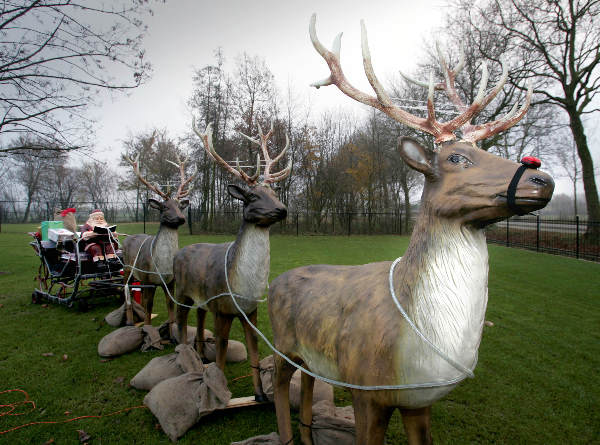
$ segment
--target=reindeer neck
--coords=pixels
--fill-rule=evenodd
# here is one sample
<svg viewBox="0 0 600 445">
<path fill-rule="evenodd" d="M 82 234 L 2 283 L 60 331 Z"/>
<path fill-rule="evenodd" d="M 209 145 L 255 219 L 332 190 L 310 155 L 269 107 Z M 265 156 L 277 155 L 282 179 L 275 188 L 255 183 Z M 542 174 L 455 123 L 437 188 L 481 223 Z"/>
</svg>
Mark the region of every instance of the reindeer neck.
<svg viewBox="0 0 600 445">
<path fill-rule="evenodd" d="M 173 257 L 179 248 L 178 239 L 178 229 L 169 227 L 163 224 L 161 224 L 155 238 L 152 242 L 153 249 L 152 254 L 154 261 L 159 271 L 163 273 L 172 274 L 173 270 Z"/>
<path fill-rule="evenodd" d="M 473 227 L 462 225 L 456 221 L 437 218 L 428 208 L 424 208 L 417 221 L 410 244 L 395 274 L 396 288 L 406 297 L 408 314 L 427 337 L 444 351 L 454 357 L 467 367 L 474 366 L 482 330 L 487 302 L 488 256 L 484 230 Z M 421 344 L 426 354 L 430 353 L 425 345 Z"/>
<path fill-rule="evenodd" d="M 230 250 L 228 261 L 228 268 L 230 280 L 233 290 L 237 293 L 249 297 L 258 298 L 262 297 L 268 283 L 268 279 L 270 264 L 270 252 L 269 231 L 268 227 L 260 227 L 254 224 L 244 221 L 233 245 Z"/>
</svg>

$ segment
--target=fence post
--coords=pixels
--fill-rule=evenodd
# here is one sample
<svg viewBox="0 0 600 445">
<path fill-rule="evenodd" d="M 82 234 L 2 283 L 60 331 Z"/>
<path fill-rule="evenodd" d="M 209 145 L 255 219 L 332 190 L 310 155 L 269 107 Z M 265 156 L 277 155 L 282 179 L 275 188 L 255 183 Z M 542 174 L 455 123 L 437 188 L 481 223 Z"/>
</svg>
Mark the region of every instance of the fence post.
<svg viewBox="0 0 600 445">
<path fill-rule="evenodd" d="M 536 214 L 536 251 L 540 252 L 539 251 L 540 237 L 540 219 L 539 214 Z"/>
<path fill-rule="evenodd" d="M 579 217 L 580 216 L 576 215 L 576 258 L 579 259 L 579 247 L 580 249 L 579 240 Z"/>
<path fill-rule="evenodd" d="M 296 236 L 299 236 L 299 212 L 296 212 L 295 216 L 296 232 Z"/>
<path fill-rule="evenodd" d="M 146 231 L 146 215 L 147 205 L 145 202 L 143 205 L 143 232 L 145 235 Z"/>
<path fill-rule="evenodd" d="M 509 219 L 507 219 L 506 222 L 506 247 L 509 247 L 510 243 L 509 242 Z"/>
<path fill-rule="evenodd" d="M 192 235 L 193 235 L 192 224 L 193 226 L 192 218 L 192 214 L 193 214 L 191 205 L 189 205 L 188 208 L 188 220 L 189 234 Z"/>
<path fill-rule="evenodd" d="M 351 222 L 352 214 L 349 212 L 347 213 L 348 217 L 348 230 L 347 235 L 350 236 L 351 234 Z"/>
</svg>

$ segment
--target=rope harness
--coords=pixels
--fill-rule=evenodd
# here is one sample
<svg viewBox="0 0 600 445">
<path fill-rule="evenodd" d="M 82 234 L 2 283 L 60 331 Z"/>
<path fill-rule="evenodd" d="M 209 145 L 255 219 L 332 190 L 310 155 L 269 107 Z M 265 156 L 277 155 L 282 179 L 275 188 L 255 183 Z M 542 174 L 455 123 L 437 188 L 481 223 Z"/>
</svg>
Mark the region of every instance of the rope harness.
<svg viewBox="0 0 600 445">
<path fill-rule="evenodd" d="M 422 334 L 410 319 L 397 300 L 393 288 L 393 272 L 395 265 L 399 262 L 401 258 L 396 259 L 392 264 L 390 268 L 389 279 L 391 293 L 404 318 L 408 321 L 411 327 L 428 345 L 432 346 L 434 351 L 454 367 L 465 374 L 455 378 L 440 382 L 416 383 L 411 384 L 389 385 L 358 385 L 327 378 L 314 373 L 293 361 L 288 357 L 277 349 L 274 346 L 266 337 L 249 319 L 245 313 L 237 303 L 235 295 L 231 290 L 227 270 L 227 260 L 231 244 L 226 251 L 224 264 L 227 289 L 234 305 L 246 321 L 252 328 L 265 342 L 271 350 L 291 365 L 312 377 L 333 385 L 354 389 L 371 391 L 380 390 L 392 390 L 415 389 L 429 388 L 446 386 L 456 384 L 468 377 L 473 377 L 472 371 L 449 358 Z"/>
<path fill-rule="evenodd" d="M 389 287 L 392 298 L 402 316 L 418 337 L 425 343 L 439 356 L 457 370 L 461 372 L 460 376 L 448 380 L 437 382 L 416 383 L 393 385 L 358 385 L 329 378 L 316 374 L 293 361 L 283 353 L 278 350 L 267 338 L 250 320 L 237 301 L 238 298 L 260 302 L 266 301 L 266 299 L 259 300 L 234 293 L 229 282 L 227 264 L 229 252 L 234 242 L 227 247 L 224 258 L 224 270 L 227 292 L 216 295 L 197 305 L 187 305 L 177 301 L 169 291 L 162 275 L 158 270 L 152 253 L 154 245 L 155 236 L 152 241 L 150 254 L 153 266 L 157 271 L 144 271 L 135 267 L 143 244 L 150 238 L 146 238 L 138 250 L 133 266 L 127 266 L 134 270 L 158 275 L 169 298 L 177 305 L 189 308 L 201 308 L 205 309 L 210 301 L 225 296 L 230 296 L 235 307 L 245 320 L 257 334 L 268 346 L 271 350 L 291 365 L 312 377 L 330 384 L 351 389 L 365 390 L 367 391 L 419 389 L 441 387 L 457 384 L 466 378 L 474 378 L 473 370 L 466 367 L 450 357 L 446 354 L 422 333 L 406 313 L 395 294 L 393 280 L 393 272 L 401 257 L 397 258 L 390 266 L 389 275 Z M 520 167 L 512 180 L 517 184 L 523 173 L 518 174 Z M 532 168 L 523 165 L 524 168 Z"/>
<path fill-rule="evenodd" d="M 528 169 L 538 169 L 541 165 L 541 161 L 533 156 L 526 156 L 521 159 L 521 164 L 515 173 L 509 184 L 507 191 L 507 206 L 518 215 L 524 215 L 529 212 L 524 211 L 521 207 L 516 204 L 516 190 L 523 173 Z"/>
</svg>

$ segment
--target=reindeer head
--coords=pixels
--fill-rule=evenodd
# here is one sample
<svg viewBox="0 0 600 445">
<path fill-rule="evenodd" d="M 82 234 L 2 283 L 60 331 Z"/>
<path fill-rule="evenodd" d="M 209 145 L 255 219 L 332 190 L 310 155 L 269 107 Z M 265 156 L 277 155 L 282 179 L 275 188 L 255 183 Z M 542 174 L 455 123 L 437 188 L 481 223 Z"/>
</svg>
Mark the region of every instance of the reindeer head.
<svg viewBox="0 0 600 445">
<path fill-rule="evenodd" d="M 194 173 L 186 179 L 185 170 L 185 165 L 187 158 L 182 160 L 178 155 L 177 163 L 170 161 L 166 161 L 180 169 L 180 184 L 175 196 L 171 197 L 168 193 L 163 192 L 158 184 L 152 184 L 145 179 L 141 174 L 139 168 L 139 153 L 135 160 L 128 157 L 124 157 L 133 167 L 135 173 L 138 178 L 149 190 L 154 192 L 164 199 L 161 201 L 151 198 L 148 201 L 149 206 L 160 212 L 160 224 L 174 229 L 184 224 L 186 220 L 182 211 L 190 204 L 187 198 L 192 190 L 188 187 L 195 177 Z"/>
<path fill-rule="evenodd" d="M 464 66 L 464 56 L 461 51 L 460 61 L 454 69 L 449 68 L 438 46 L 438 52 L 444 76 L 444 81 L 434 85 L 432 75 L 426 83 L 416 81 L 401 73 L 409 81 L 428 88 L 427 117 L 423 118 L 413 115 L 394 105 L 375 75 L 372 65 L 365 26 L 361 21 L 362 50 L 365 73 L 377 96 L 372 96 L 357 89 L 348 82 L 342 70 L 340 62 L 341 33 L 335 38 L 332 51 L 327 50 L 318 40 L 315 27 L 316 15 L 312 15 L 309 30 L 313 46 L 329 65 L 331 75 L 326 79 L 313 84 L 316 88 L 334 84 L 346 95 L 362 103 L 378 109 L 399 122 L 434 136 L 436 145 L 435 149 L 427 149 L 411 138 L 401 138 L 399 144 L 400 155 L 409 166 L 425 175 L 426 181 L 422 200 L 428 211 L 438 216 L 457 220 L 462 223 L 482 226 L 514 215 L 527 213 L 544 207 L 552 196 L 554 185 L 552 178 L 545 173 L 535 170 L 531 164 L 524 166 L 481 150 L 474 144 L 480 140 L 505 130 L 516 124 L 528 111 L 533 88 L 529 85 L 525 102 L 519 110 L 516 103 L 508 114 L 498 120 L 479 125 L 471 125 L 471 120 L 490 103 L 502 88 L 508 77 L 507 67 L 503 65 L 503 73 L 498 83 L 486 94 L 488 74 L 486 64 L 482 65 L 482 77 L 478 93 L 473 103 L 469 107 L 460 99 L 455 87 L 455 78 Z M 436 120 L 433 100 L 434 90 L 443 90 L 461 114 L 449 121 L 441 122 Z M 462 140 L 457 141 L 456 130 L 462 130 Z"/>
<path fill-rule="evenodd" d="M 286 144 L 283 150 L 272 160 L 269 154 L 267 142 L 273 133 L 273 125 L 268 133 L 264 135 L 259 124 L 259 140 L 255 139 L 243 134 L 242 135 L 261 148 L 264 160 L 264 171 L 261 176 L 261 165 L 260 152 L 257 156 L 256 172 L 251 176 L 245 173 L 237 160 L 235 169 L 221 158 L 212 145 L 212 128 L 210 123 L 203 134 L 197 129 L 194 121 L 192 126 L 194 131 L 201 139 L 204 147 L 209 156 L 219 165 L 233 175 L 247 183 L 247 188 L 232 184 L 228 186 L 228 193 L 233 197 L 243 202 L 243 213 L 244 221 L 263 227 L 268 227 L 274 223 L 284 219 L 288 213 L 284 204 L 280 202 L 270 184 L 284 180 L 291 172 L 291 160 L 286 168 L 278 172 L 272 173 L 270 168 L 283 157 L 289 145 L 289 140 L 286 133 Z"/>
<path fill-rule="evenodd" d="M 405 137 L 399 140 L 399 152 L 404 161 L 412 168 L 424 174 L 425 180 L 422 202 L 429 211 L 440 217 L 455 220 L 463 224 L 471 224 L 480 227 L 509 217 L 517 213 L 524 214 L 545 207 L 552 195 L 554 183 L 550 175 L 532 168 L 519 168 L 517 163 L 494 155 L 478 148 L 470 143 L 453 141 L 444 143 L 435 151 L 427 149 L 414 139 Z M 514 192 L 514 203 L 509 205 L 509 186 L 518 171 L 522 174 L 517 183 Z"/>
</svg>

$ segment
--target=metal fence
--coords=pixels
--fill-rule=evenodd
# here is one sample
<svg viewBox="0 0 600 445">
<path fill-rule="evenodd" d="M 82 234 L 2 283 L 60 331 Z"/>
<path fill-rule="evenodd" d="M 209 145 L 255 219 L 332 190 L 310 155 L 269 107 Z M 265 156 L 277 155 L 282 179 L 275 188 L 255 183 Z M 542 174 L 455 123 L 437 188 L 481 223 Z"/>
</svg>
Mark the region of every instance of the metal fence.
<svg viewBox="0 0 600 445">
<path fill-rule="evenodd" d="M 600 229 L 600 221 L 585 221 L 578 217 L 571 219 L 559 219 L 529 215 L 510 219 L 489 226 L 486 231 L 488 242 L 543 252 L 568 256 L 594 261 L 600 261 L 600 238 L 588 236 L 588 228 Z M 275 224 L 271 229 L 272 233 L 296 235 L 371 235 L 382 234 L 409 235 L 412 230 L 413 220 L 406 224 L 406 216 L 401 212 L 328 212 L 324 213 L 301 211 L 291 211 L 285 220 Z M 134 222 L 158 222 L 158 211 L 148 209 L 143 203 L 107 202 L 74 202 L 69 205 L 77 208 L 80 223 L 94 207 L 102 208 L 109 223 Z M 189 207 L 188 212 L 188 226 L 191 234 L 214 233 L 235 234 L 239 229 L 242 214 L 241 210 L 215 212 L 211 214 L 201 212 L 199 208 Z M 16 202 L 0 201 L 0 223 L 19 223 L 23 221 L 24 213 L 24 202 Z M 53 211 L 58 205 L 48 202 L 37 202 L 30 210 L 30 215 L 26 222 L 37 222 L 52 219 Z"/>
<path fill-rule="evenodd" d="M 290 212 L 286 219 L 273 225 L 271 229 L 271 233 L 298 235 L 360 235 L 393 234 L 401 235 L 405 234 L 405 221 L 402 212 L 330 212 L 321 214 L 310 212 Z M 191 233 L 237 233 L 243 216 L 241 211 L 218 212 L 213 214 L 202 214 L 196 209 L 189 209 L 188 218 Z M 409 230 L 413 229 L 410 223 Z"/>
<path fill-rule="evenodd" d="M 517 247 L 526 249 L 595 261 L 600 261 L 600 239 L 589 235 L 588 229 L 592 228 L 600 232 L 600 221 L 584 221 L 577 217 L 573 219 L 556 219 L 546 218 L 534 215 L 514 217 L 490 226 L 487 230 L 487 241 L 493 243 L 502 244 L 508 247 Z"/>
</svg>

